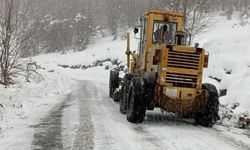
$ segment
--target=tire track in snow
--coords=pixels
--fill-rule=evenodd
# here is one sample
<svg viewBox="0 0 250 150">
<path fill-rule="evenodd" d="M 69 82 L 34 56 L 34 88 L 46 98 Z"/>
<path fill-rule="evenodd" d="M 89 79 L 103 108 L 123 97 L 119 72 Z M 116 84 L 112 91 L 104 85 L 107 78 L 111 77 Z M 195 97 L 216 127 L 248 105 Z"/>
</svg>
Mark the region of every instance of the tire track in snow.
<svg viewBox="0 0 250 150">
<path fill-rule="evenodd" d="M 106 109 L 103 104 L 102 101 L 102 99 L 100 99 L 100 94 L 97 88 L 93 82 L 91 81 L 85 81 L 85 93 L 91 94 L 88 100 L 92 103 L 88 106 L 91 108 L 91 113 L 93 114 L 93 118 L 91 118 L 95 120 L 95 149 L 107 150 L 111 150 L 115 149 L 115 148 L 111 146 L 114 144 L 111 136 L 105 127 L 106 117 L 105 111 L 101 111 L 104 109 Z M 96 136 L 97 134 L 101 136 Z M 99 134 L 100 133 L 102 134 Z"/>
<path fill-rule="evenodd" d="M 134 130 L 140 134 L 142 135 L 142 136 L 141 140 L 144 141 L 146 141 L 152 145 L 153 145 L 153 147 L 157 150 L 161 150 L 162 148 L 162 144 L 160 139 L 153 135 L 148 131 L 141 125 L 138 125 L 134 127 Z M 165 146 L 164 149 L 169 149 L 169 147 L 167 146 Z"/>
<path fill-rule="evenodd" d="M 34 150 L 47 150 L 51 149 L 55 150 L 59 150 L 63 149 L 62 132 L 62 127 L 61 129 L 62 123 L 63 109 L 64 109 L 70 105 L 67 105 L 67 101 L 66 100 L 54 108 L 52 110 L 45 118 L 43 118 L 39 124 L 34 126 L 36 132 L 33 137 L 32 145 L 31 149 Z"/>
<path fill-rule="evenodd" d="M 123 150 L 127 149 L 144 150 L 152 150 L 150 149 L 159 150 L 163 149 L 176 150 L 193 150 L 206 149 L 206 150 L 223 148 L 223 145 L 229 149 L 249 149 L 246 147 L 241 147 L 235 142 L 219 136 L 219 133 L 212 129 L 194 126 L 190 123 L 177 119 L 175 123 L 174 119 L 170 119 L 165 115 L 154 112 L 148 112 L 146 121 L 142 124 L 132 124 L 127 122 L 126 117 L 119 112 L 119 105 L 109 98 L 106 91 L 104 90 L 103 85 L 98 85 L 91 81 L 77 81 L 80 88 L 69 95 L 68 100 L 73 100 L 76 105 L 78 105 L 79 111 L 79 125 L 72 149 L 79 150 Z M 65 101 L 59 105 L 46 117 L 42 121 L 36 128 L 37 132 L 34 136 L 35 138 L 33 142 L 33 149 L 37 150 L 42 149 L 63 149 L 61 122 L 62 112 L 65 108 L 69 109 L 72 108 L 67 106 L 68 102 Z M 222 147 L 217 147 L 218 143 L 222 144 Z M 44 141 L 48 142 L 44 146 Z M 193 144 L 195 146 L 189 146 Z"/>
<path fill-rule="evenodd" d="M 127 149 L 146 150 L 152 150 L 150 149 L 159 150 L 169 148 L 166 146 L 162 147 L 159 139 L 148 132 L 141 125 L 137 124 L 131 124 L 126 120 L 124 115 L 120 114 L 119 110 L 119 106 L 113 100 L 108 97 L 106 92 L 103 89 L 103 87 L 99 87 L 99 85 L 95 85 L 94 83 L 90 82 L 94 95 L 93 99 L 91 102 L 92 117 L 94 117 L 95 123 L 96 136 L 95 139 L 95 150 L 123 150 Z"/>
<path fill-rule="evenodd" d="M 66 96 L 65 100 L 50 111 L 48 115 L 41 119 L 40 123 L 34 126 L 36 132 L 33 136 L 33 139 L 31 149 L 34 150 L 61 150 L 65 149 L 82 150 L 89 150 L 93 149 L 94 145 L 93 140 L 93 134 L 94 130 L 88 105 L 88 100 L 91 96 L 88 91 L 85 90 L 87 89 L 84 84 L 80 84 L 79 88 Z M 70 111 L 76 108 L 78 108 L 79 113 L 73 114 L 70 115 L 79 115 L 79 120 L 76 120 L 79 122 L 76 127 L 76 132 L 69 128 L 72 127 L 71 124 L 68 126 L 64 126 L 70 129 L 64 129 L 62 124 L 66 124 L 62 120 L 66 109 Z M 73 117 L 68 116 L 65 118 L 69 121 L 67 123 L 72 123 L 70 119 L 76 119 Z M 73 143 L 69 142 L 73 140 Z M 67 139 L 63 138 L 67 137 Z"/>
<path fill-rule="evenodd" d="M 81 85 L 80 83 L 81 87 L 77 92 L 77 96 L 79 99 L 79 106 L 80 114 L 79 121 L 80 125 L 78 130 L 74 144 L 74 150 L 92 150 L 94 147 L 94 143 L 93 141 L 94 137 L 93 132 L 94 134 L 93 124 L 91 119 L 91 115 L 89 109 L 89 98 L 91 97 L 91 93 L 88 92 L 85 84 Z M 81 84 L 81 81 L 77 81 L 80 82 Z"/>
</svg>

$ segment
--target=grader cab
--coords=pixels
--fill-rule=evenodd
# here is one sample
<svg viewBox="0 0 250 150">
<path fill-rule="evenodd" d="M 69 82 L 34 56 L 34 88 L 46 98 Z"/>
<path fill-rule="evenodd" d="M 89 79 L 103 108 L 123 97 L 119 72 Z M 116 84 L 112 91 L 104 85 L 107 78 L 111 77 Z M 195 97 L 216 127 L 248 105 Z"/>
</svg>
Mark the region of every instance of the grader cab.
<svg viewBox="0 0 250 150">
<path fill-rule="evenodd" d="M 219 107 L 218 94 L 216 87 L 214 85 L 202 83 L 203 68 L 208 66 L 208 56 L 203 48 L 200 48 L 197 43 L 194 47 L 190 46 L 188 41 L 189 35 L 183 30 L 183 14 L 174 12 L 154 10 L 150 10 L 140 18 L 141 24 L 140 29 L 136 27 L 134 31 L 136 35 L 140 30 L 140 42 L 139 49 L 135 52 L 130 51 L 130 35 L 128 32 L 127 41 L 127 52 L 126 50 L 128 71 L 125 75 L 121 82 L 119 82 L 119 74 L 118 70 L 114 69 L 110 71 L 110 79 L 109 83 L 110 87 L 110 95 L 115 101 L 119 101 L 120 105 L 120 112 L 126 114 L 128 122 L 137 123 L 141 123 L 145 119 L 146 110 L 152 110 L 156 107 L 160 108 L 165 111 L 177 114 L 185 118 L 193 118 L 197 124 L 208 127 L 212 127 L 218 119 L 218 111 Z"/>
</svg>

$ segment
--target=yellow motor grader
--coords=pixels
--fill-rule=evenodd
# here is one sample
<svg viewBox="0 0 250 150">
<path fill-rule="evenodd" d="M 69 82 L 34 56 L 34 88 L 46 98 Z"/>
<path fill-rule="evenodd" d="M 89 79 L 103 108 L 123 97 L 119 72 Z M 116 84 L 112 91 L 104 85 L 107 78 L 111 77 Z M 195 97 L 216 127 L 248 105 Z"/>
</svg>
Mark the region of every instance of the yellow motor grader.
<svg viewBox="0 0 250 150">
<path fill-rule="evenodd" d="M 127 66 L 129 71 L 125 75 L 123 79 L 119 79 L 119 73 L 117 69 L 110 70 L 109 93 L 111 98 L 120 103 L 120 112 L 126 114 L 128 122 L 137 123 L 141 123 L 144 121 L 146 110 L 152 110 L 157 107 L 168 112 L 177 114 L 185 118 L 193 118 L 197 124 L 208 127 L 212 127 L 218 119 L 219 102 L 217 89 L 214 85 L 202 83 L 203 68 L 208 67 L 208 55 L 203 48 L 200 48 L 198 44 L 192 47 L 188 42 L 189 36 L 183 29 L 183 14 L 175 12 L 171 12 L 158 10 L 150 10 L 140 18 L 141 24 L 140 26 L 134 29 L 135 36 L 140 30 L 140 42 L 138 51 L 130 51 L 130 33 L 127 34 L 127 49 L 126 53 L 127 57 Z"/>
</svg>

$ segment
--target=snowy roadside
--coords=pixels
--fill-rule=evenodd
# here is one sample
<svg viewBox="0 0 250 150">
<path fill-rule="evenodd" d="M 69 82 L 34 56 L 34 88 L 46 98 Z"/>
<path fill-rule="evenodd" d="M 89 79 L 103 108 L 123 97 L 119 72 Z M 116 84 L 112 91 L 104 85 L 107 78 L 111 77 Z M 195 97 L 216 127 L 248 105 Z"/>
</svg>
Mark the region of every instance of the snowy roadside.
<svg viewBox="0 0 250 150">
<path fill-rule="evenodd" d="M 205 33 L 198 38 L 200 43 L 202 47 L 209 51 L 210 55 L 209 68 L 205 70 L 204 74 L 205 82 L 211 82 L 215 84 L 222 95 L 220 98 L 220 102 L 222 106 L 220 111 L 222 124 L 229 127 L 235 127 L 250 128 L 250 99 L 249 101 L 250 94 L 249 90 L 250 80 L 250 53 L 249 49 L 250 49 L 249 43 L 250 25 L 241 26 L 238 22 L 238 20 L 231 20 L 229 21 L 224 18 L 218 17 L 217 25 L 209 30 L 209 32 Z"/>
<path fill-rule="evenodd" d="M 7 150 L 9 149 L 13 150 L 22 148 L 23 149 L 29 149 L 32 141 L 34 130 L 33 125 L 38 123 L 53 107 L 60 103 L 65 95 L 70 92 L 70 88 L 71 80 L 66 76 L 57 71 L 49 70 L 42 70 L 42 69 L 38 72 L 43 76 L 44 80 L 38 83 L 32 81 L 28 83 L 23 82 L 23 79 L 18 79 L 18 83 L 8 88 L 0 87 L 0 103 L 3 107 L 1 113 L 2 121 L 0 117 L 0 141 L 1 149 Z"/>
</svg>

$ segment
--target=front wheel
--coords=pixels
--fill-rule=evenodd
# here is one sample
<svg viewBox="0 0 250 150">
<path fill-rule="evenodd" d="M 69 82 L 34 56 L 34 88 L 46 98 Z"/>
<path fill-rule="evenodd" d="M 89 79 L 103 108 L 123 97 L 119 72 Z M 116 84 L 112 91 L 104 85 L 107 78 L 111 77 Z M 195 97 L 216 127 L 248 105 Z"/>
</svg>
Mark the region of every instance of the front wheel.
<svg viewBox="0 0 250 150">
<path fill-rule="evenodd" d="M 138 77 L 133 77 L 135 78 L 132 78 L 129 88 L 127 103 L 127 107 L 126 112 L 127 120 L 132 123 L 142 123 L 144 120 L 145 115 L 146 111 L 146 102 L 144 96 L 144 83 L 143 79 L 142 79 Z"/>
<path fill-rule="evenodd" d="M 195 122 L 200 125 L 207 127 L 213 127 L 213 126 L 219 118 L 218 114 L 219 108 L 219 99 L 218 92 L 215 86 L 211 84 L 203 84 L 202 86 L 204 91 L 205 89 L 208 93 L 206 108 L 205 107 L 204 112 L 198 113 L 195 116 Z"/>
<path fill-rule="evenodd" d="M 112 70 L 110 71 L 109 82 L 109 94 L 110 98 L 114 98 L 114 93 L 117 87 L 118 89 L 119 85 L 119 72 L 116 70 Z"/>
<path fill-rule="evenodd" d="M 126 74 L 123 79 L 123 80 L 120 96 L 120 111 L 122 114 L 126 114 L 128 94 L 129 90 L 130 83 L 133 76 L 132 74 Z"/>
</svg>

